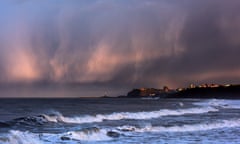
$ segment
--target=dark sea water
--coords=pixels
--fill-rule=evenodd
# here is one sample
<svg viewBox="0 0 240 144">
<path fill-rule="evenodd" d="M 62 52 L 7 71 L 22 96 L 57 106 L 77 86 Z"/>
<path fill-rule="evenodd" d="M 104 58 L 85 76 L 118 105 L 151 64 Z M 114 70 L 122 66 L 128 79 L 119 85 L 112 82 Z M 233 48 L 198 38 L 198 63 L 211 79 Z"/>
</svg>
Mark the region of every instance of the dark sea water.
<svg viewBox="0 0 240 144">
<path fill-rule="evenodd" d="M 0 99 L 0 144 L 75 144 L 96 143 L 141 144 L 155 144 L 187 143 L 191 144 L 200 143 L 215 143 L 219 144 L 240 143 L 240 100 L 218 100 L 214 99 L 202 100 L 178 99 L 166 99 L 162 100 L 140 99 L 94 98 L 84 99 Z"/>
</svg>

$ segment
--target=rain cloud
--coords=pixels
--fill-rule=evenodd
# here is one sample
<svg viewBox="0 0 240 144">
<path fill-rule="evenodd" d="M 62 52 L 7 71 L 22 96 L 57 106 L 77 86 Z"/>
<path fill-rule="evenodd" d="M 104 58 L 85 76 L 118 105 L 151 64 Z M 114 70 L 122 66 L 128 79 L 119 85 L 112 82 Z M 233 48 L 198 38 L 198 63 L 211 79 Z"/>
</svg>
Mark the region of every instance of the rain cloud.
<svg viewBox="0 0 240 144">
<path fill-rule="evenodd" d="M 191 83 L 239 83 L 240 71 L 239 55 L 240 51 L 240 21 L 239 10 L 240 2 L 236 0 L 203 0 L 199 1 L 185 0 L 123 0 L 119 1 L 109 0 L 95 0 L 91 1 L 85 0 L 50 0 L 35 1 L 31 0 L 2 0 L 0 4 L 0 82 L 1 86 L 21 84 L 32 85 L 36 87 L 42 87 L 52 85 L 63 85 L 67 87 L 78 85 L 88 91 L 97 87 L 96 93 L 102 93 L 107 90 L 114 94 L 125 93 L 127 89 L 138 87 L 154 87 L 159 88 L 165 85 L 175 88 L 185 86 Z"/>
</svg>

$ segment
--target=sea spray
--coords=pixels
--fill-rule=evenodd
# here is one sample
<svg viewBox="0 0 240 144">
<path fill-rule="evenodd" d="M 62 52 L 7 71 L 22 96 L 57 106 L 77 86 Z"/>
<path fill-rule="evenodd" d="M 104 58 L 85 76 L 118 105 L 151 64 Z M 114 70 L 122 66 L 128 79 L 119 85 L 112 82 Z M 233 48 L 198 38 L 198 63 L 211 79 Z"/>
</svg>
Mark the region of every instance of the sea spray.
<svg viewBox="0 0 240 144">
<path fill-rule="evenodd" d="M 38 135 L 39 134 L 34 134 L 30 132 L 27 131 L 25 132 L 20 131 L 16 130 L 10 130 L 8 134 L 4 136 L 0 136 L 0 143 L 3 144 L 44 144 L 40 139 Z"/>
<path fill-rule="evenodd" d="M 98 114 L 94 116 L 90 115 L 81 116 L 71 117 L 66 117 L 61 114 L 62 113 L 58 113 L 55 115 L 44 115 L 46 119 L 50 122 L 55 122 L 74 123 L 79 123 L 77 124 L 86 123 L 101 122 L 105 120 L 121 120 L 125 119 L 144 120 L 158 118 L 164 116 L 175 116 L 191 114 L 201 114 L 211 112 L 216 112 L 219 110 L 218 109 L 211 107 L 198 107 L 194 108 L 184 109 L 171 110 L 167 109 L 163 109 L 158 111 L 142 112 L 123 112 L 108 114 Z"/>
<path fill-rule="evenodd" d="M 203 107 L 209 107 L 209 106 L 218 108 L 233 109 L 240 109 L 240 100 L 232 100 L 216 99 L 210 99 L 212 100 L 207 100 L 199 102 L 192 103 L 195 105 Z"/>
<path fill-rule="evenodd" d="M 240 127 L 240 119 L 237 119 L 233 120 L 224 120 L 213 123 L 204 123 L 189 125 L 183 125 L 179 126 L 177 125 L 168 127 L 160 126 L 154 126 L 150 125 L 150 124 L 143 127 L 129 126 L 131 125 L 125 126 L 127 125 L 123 126 L 117 127 L 117 130 L 122 131 L 126 131 L 143 132 L 187 132 L 200 131 L 204 131 L 216 129 L 227 128 L 235 128 Z"/>
</svg>

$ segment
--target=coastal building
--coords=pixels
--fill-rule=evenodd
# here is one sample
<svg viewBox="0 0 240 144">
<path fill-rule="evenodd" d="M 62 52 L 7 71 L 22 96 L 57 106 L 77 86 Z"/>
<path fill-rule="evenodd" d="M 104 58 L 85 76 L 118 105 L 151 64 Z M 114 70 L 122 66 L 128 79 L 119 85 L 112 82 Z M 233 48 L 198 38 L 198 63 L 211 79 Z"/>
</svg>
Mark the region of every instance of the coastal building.
<svg viewBox="0 0 240 144">
<path fill-rule="evenodd" d="M 127 96 L 130 97 L 165 97 L 170 93 L 175 92 L 175 90 L 172 90 L 170 89 L 166 86 L 164 86 L 163 89 L 147 88 L 133 89 L 132 91 L 128 92 Z"/>
<path fill-rule="evenodd" d="M 192 89 L 192 88 L 196 88 L 197 87 L 193 84 L 190 84 L 189 88 Z"/>
</svg>

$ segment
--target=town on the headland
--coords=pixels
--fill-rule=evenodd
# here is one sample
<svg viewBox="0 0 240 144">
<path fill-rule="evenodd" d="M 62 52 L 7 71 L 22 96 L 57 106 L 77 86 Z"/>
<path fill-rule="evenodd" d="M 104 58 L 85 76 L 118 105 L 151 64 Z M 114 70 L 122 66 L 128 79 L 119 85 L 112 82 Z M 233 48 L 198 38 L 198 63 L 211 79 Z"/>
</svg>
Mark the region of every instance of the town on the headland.
<svg viewBox="0 0 240 144">
<path fill-rule="evenodd" d="M 227 85 L 213 84 L 205 84 L 197 85 L 191 84 L 186 88 L 182 88 L 172 89 L 167 86 L 165 86 L 161 89 L 153 88 L 144 88 L 134 89 L 129 92 L 128 92 L 126 96 L 119 96 L 119 98 L 139 98 L 148 99 L 154 98 L 152 99 L 158 98 L 156 99 L 163 98 L 198 98 L 196 99 L 207 98 L 226 99 L 240 99 L 240 85 L 226 84 Z"/>
</svg>

